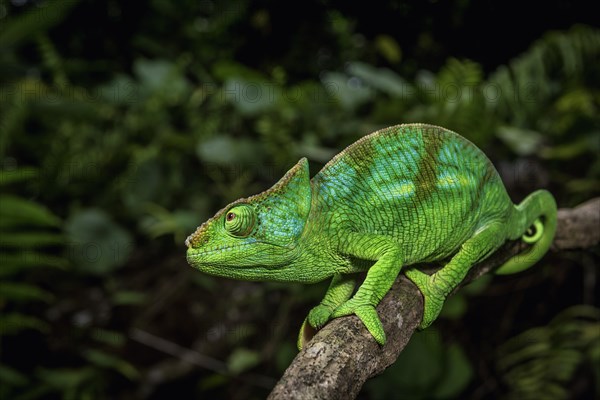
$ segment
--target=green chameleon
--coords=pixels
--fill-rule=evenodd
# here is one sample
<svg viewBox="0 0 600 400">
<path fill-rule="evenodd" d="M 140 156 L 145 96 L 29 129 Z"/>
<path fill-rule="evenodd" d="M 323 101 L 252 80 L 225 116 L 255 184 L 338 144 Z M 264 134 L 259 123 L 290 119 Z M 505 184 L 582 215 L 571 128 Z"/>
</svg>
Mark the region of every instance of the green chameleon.
<svg viewBox="0 0 600 400">
<path fill-rule="evenodd" d="M 420 329 L 429 326 L 438 316 L 446 297 L 463 279 L 473 265 L 489 256 L 507 240 L 521 239 L 533 245 L 501 266 L 496 272 L 502 274 L 515 273 L 530 267 L 544 255 L 552 242 L 556 227 L 556 204 L 552 195 L 546 190 L 534 191 L 519 206 L 512 203 L 494 166 L 478 148 L 462 136 L 441 127 L 423 124 L 407 124 L 390 127 L 365 136 L 335 156 L 310 180 L 308 162 L 304 157 L 271 188 L 259 194 L 233 202 L 200 226 L 186 239 L 188 264 L 208 274 L 244 280 L 314 283 L 332 277 L 331 283 L 321 303 L 310 311 L 302 326 L 298 342 L 300 350 L 306 339 L 303 334 L 306 324 L 318 329 L 331 319 L 356 314 L 377 342 L 383 346 L 387 338 L 375 308 L 391 287 L 404 266 L 449 259 L 443 268 L 430 275 L 411 267 L 404 272 L 424 296 L 424 311 Z M 367 271 L 365 280 L 356 291 L 356 273 Z"/>
</svg>

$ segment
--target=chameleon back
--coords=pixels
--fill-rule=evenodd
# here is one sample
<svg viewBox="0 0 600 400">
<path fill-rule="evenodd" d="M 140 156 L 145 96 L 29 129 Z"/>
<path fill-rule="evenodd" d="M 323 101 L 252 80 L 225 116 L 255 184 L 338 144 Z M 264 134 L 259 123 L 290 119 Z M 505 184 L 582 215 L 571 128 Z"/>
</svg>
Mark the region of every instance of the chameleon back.
<svg viewBox="0 0 600 400">
<path fill-rule="evenodd" d="M 365 137 L 350 146 L 333 158 L 312 180 L 313 201 L 310 218 L 314 225 L 329 231 L 330 237 L 336 237 L 336 232 L 352 231 L 390 235 L 402 243 L 406 264 L 436 260 L 449 256 L 481 226 L 491 220 L 507 221 L 514 209 L 498 173 L 483 152 L 462 136 L 440 127 L 422 124 L 407 124 L 383 129 Z"/>
</svg>

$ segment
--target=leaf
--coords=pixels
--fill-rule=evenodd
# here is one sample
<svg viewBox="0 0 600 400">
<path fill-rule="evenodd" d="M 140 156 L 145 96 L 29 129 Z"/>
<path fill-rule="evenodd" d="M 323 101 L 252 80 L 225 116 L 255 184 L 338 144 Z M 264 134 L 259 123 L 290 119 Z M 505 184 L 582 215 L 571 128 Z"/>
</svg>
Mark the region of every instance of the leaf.
<svg viewBox="0 0 600 400">
<path fill-rule="evenodd" d="M 37 168 L 29 167 L 25 167 L 12 170 L 6 170 L 4 169 L 0 170 L 0 186 L 3 186 L 19 182 L 31 180 L 39 176 L 39 171 Z"/>
<path fill-rule="evenodd" d="M 116 348 L 119 348 L 123 346 L 127 340 L 124 334 L 120 332 L 99 328 L 92 328 L 91 337 L 98 342 L 106 344 Z"/>
<path fill-rule="evenodd" d="M 539 149 L 543 141 L 543 137 L 539 132 L 513 127 L 503 126 L 498 128 L 497 136 L 505 142 L 516 155 L 525 156 L 535 154 Z"/>
<path fill-rule="evenodd" d="M 391 63 L 396 64 L 400 62 L 402 56 L 402 52 L 400 47 L 397 42 L 394 38 L 388 35 L 378 35 L 375 39 L 375 46 L 378 51 Z"/>
<path fill-rule="evenodd" d="M 364 63 L 358 62 L 349 63 L 348 72 L 351 74 L 361 79 L 366 84 L 380 91 L 395 97 L 405 100 L 411 97 L 414 93 L 414 88 L 406 81 L 391 70 L 383 68 L 376 68 Z"/>
<path fill-rule="evenodd" d="M 499 348 L 496 366 L 510 391 L 508 398 L 537 398 L 542 397 L 559 399 L 566 398 L 570 388 L 578 377 L 578 371 L 583 371 L 584 364 L 593 363 L 590 346 L 594 345 L 600 341 L 600 331 L 598 321 L 599 309 L 594 307 L 582 305 L 568 308 L 555 317 L 550 324 L 530 329 L 510 339 Z"/>
<path fill-rule="evenodd" d="M 26 385 L 29 381 L 26 375 L 23 374 L 15 369 L 3 364 L 0 364 L 0 382 L 3 382 L 8 385 L 21 386 Z"/>
<path fill-rule="evenodd" d="M 79 2 L 76 0 L 65 1 L 63 0 L 49 0 L 42 3 L 30 7 L 28 11 L 11 19 L 7 22 L 2 22 L 2 29 L 0 32 L 0 48 L 15 46 L 25 41 L 34 39 L 38 33 L 45 32 L 53 26 L 59 24 L 65 17 L 70 9 Z"/>
<path fill-rule="evenodd" d="M 461 292 L 470 295 L 477 295 L 482 293 L 486 290 L 493 280 L 493 276 L 490 274 L 486 274 L 476 279 L 461 289 Z"/>
<path fill-rule="evenodd" d="M 414 334 L 407 345 L 400 354 L 396 362 L 379 377 L 373 379 L 367 383 L 366 388 L 373 398 L 377 400 L 390 398 L 425 399 L 429 398 L 437 382 L 443 377 L 444 371 L 443 367 L 444 351 L 439 333 L 434 327 L 425 331 Z"/>
<path fill-rule="evenodd" d="M 547 104 L 554 99 L 555 95 L 571 87 L 573 81 L 588 75 L 586 71 L 592 72 L 600 50 L 600 32 L 596 28 L 580 25 L 576 25 L 565 32 L 550 32 L 546 34 L 518 58 L 512 60 L 508 66 L 500 66 L 489 78 L 486 83 L 486 87 L 493 87 L 496 92 L 500 94 L 487 104 L 501 120 L 508 121 L 513 124 L 519 126 L 528 120 L 536 123 L 540 116 L 547 118 L 543 113 Z"/>
<path fill-rule="evenodd" d="M 0 248 L 12 248 L 31 249 L 35 248 L 59 245 L 65 243 L 65 238 L 62 234 L 56 233 L 47 233 L 41 232 L 23 233 L 3 232 L 0 242 Z"/>
<path fill-rule="evenodd" d="M 137 305 L 144 304 L 147 300 L 147 294 L 143 292 L 135 291 L 117 291 L 113 296 L 112 300 L 115 305 Z"/>
<path fill-rule="evenodd" d="M 47 208 L 36 202 L 9 195 L 0 195 L 0 228 L 10 228 L 18 226 L 26 226 L 30 225 L 37 226 L 51 226 L 55 227 L 60 225 L 61 221 L 58 217 L 51 213 Z"/>
<path fill-rule="evenodd" d="M 333 149 L 303 143 L 298 145 L 298 154 L 301 154 L 306 157 L 313 161 L 319 162 L 324 164 L 330 160 L 336 155 L 338 151 Z"/>
<path fill-rule="evenodd" d="M 242 323 L 236 325 L 235 329 L 228 331 L 226 335 L 229 342 L 235 344 L 242 343 L 249 337 L 250 337 L 256 333 L 257 327 L 255 324 L 247 323 Z"/>
<path fill-rule="evenodd" d="M 298 352 L 296 346 L 289 341 L 280 344 L 276 351 L 275 358 L 275 364 L 278 371 L 282 374 L 288 368 L 292 361 L 296 356 Z"/>
<path fill-rule="evenodd" d="M 134 64 L 134 72 L 141 84 L 140 89 L 142 92 L 146 92 L 150 94 L 157 92 L 168 94 L 170 98 L 175 99 L 179 98 L 188 92 L 190 88 L 189 83 L 177 68 L 176 65 L 167 60 L 159 60 L 137 59 Z"/>
<path fill-rule="evenodd" d="M 432 397 L 438 399 L 445 399 L 456 398 L 467 386 L 473 377 L 473 369 L 462 348 L 456 344 L 452 344 L 447 348 L 446 357 L 446 364 L 445 368 L 446 374 L 444 374 L 442 380 L 437 383 L 433 392 Z"/>
<path fill-rule="evenodd" d="M 450 319 L 459 319 L 466 313 L 468 306 L 467 300 L 465 296 L 461 293 L 457 293 L 446 300 L 441 311 L 440 316 Z"/>
<path fill-rule="evenodd" d="M 10 301 L 23 302 L 27 302 L 36 300 L 46 302 L 50 302 L 55 298 L 52 294 L 35 286 L 21 283 L 5 282 L 0 282 L 0 298 L 4 298 Z"/>
<path fill-rule="evenodd" d="M 38 52 L 41 57 L 43 66 L 48 70 L 52 72 L 53 83 L 59 88 L 65 88 L 68 84 L 67 74 L 63 66 L 63 60 L 53 43 L 48 37 L 47 33 L 42 33 L 36 36 L 36 43 L 38 48 Z"/>
<path fill-rule="evenodd" d="M 230 60 L 218 60 L 213 63 L 212 70 L 212 75 L 217 79 L 221 81 L 226 81 L 233 78 L 240 78 L 247 81 L 266 81 L 266 78 L 263 74 L 244 65 Z"/>
<path fill-rule="evenodd" d="M 69 218 L 65 228 L 68 236 L 69 256 L 73 262 L 81 271 L 98 275 L 107 274 L 124 264 L 128 258 L 133 246 L 131 235 L 124 229 L 113 221 L 107 213 L 98 209 L 88 209 L 79 212 Z"/>
<path fill-rule="evenodd" d="M 65 391 L 69 389 L 74 389 L 81 386 L 87 381 L 94 378 L 97 373 L 97 371 L 90 367 L 85 367 L 83 368 L 53 368 L 51 369 L 41 368 L 36 371 L 36 375 L 44 382 L 55 388 Z"/>
<path fill-rule="evenodd" d="M 451 91 L 456 87 L 459 91 L 463 88 L 472 88 L 481 83 L 483 75 L 482 67 L 477 63 L 470 60 L 459 60 L 454 58 L 450 58 L 438 73 L 437 82 L 442 95 Z M 467 93 L 460 92 L 460 100 L 469 100 L 466 95 Z M 447 100 L 447 95 L 442 100 Z"/>
<path fill-rule="evenodd" d="M 327 72 L 323 74 L 322 83 L 324 87 L 330 96 L 338 101 L 346 111 L 350 111 L 373 98 L 374 94 L 373 90 L 369 87 L 358 77 L 349 77 L 344 74 L 336 72 Z"/>
<path fill-rule="evenodd" d="M 140 204 L 144 204 L 148 202 L 157 202 L 160 195 L 162 196 L 165 183 L 164 174 L 158 160 L 154 158 L 150 158 L 135 166 L 129 174 L 128 183 L 124 188 L 123 193 L 123 197 L 124 201 L 133 212 L 140 212 Z"/>
<path fill-rule="evenodd" d="M 261 359 L 259 353 L 255 351 L 249 350 L 245 348 L 237 348 L 230 356 L 227 363 L 229 371 L 234 375 L 237 375 L 247 370 L 252 368 L 260 363 Z"/>
<path fill-rule="evenodd" d="M 230 381 L 230 377 L 222 374 L 211 374 L 206 377 L 200 379 L 200 381 L 198 385 L 202 392 L 222 386 L 227 385 Z"/>
<path fill-rule="evenodd" d="M 84 352 L 84 357 L 91 363 L 101 367 L 114 370 L 131 380 L 135 380 L 139 377 L 139 373 L 135 367 L 126 361 L 112 355 L 98 350 L 90 349 Z"/>
<path fill-rule="evenodd" d="M 22 331 L 31 329 L 40 331 L 41 332 L 46 332 L 50 329 L 47 323 L 37 318 L 18 313 L 8 313 L 6 314 L 0 315 L 0 336 L 13 335 Z"/>
<path fill-rule="evenodd" d="M 198 213 L 186 210 L 177 210 L 173 211 L 167 210 L 155 204 L 149 203 L 145 208 L 149 215 L 145 216 L 140 222 L 140 228 L 152 238 L 156 238 L 168 234 L 173 234 L 176 244 L 182 244 L 188 234 L 196 229 L 197 223 L 200 219 Z M 195 207 L 202 206 L 203 202 L 198 202 Z"/>
<path fill-rule="evenodd" d="M 61 257 L 49 255 L 40 252 L 32 251 L 19 251 L 11 253 L 4 251 L 0 251 L 0 278 L 10 276 L 16 274 L 25 269 L 41 267 L 48 267 L 64 269 L 68 266 L 68 261 Z"/>
<path fill-rule="evenodd" d="M 227 166 L 235 166 L 240 167 L 246 164 L 252 163 L 258 157 L 261 150 L 256 142 L 246 139 L 233 138 L 226 135 L 219 135 L 199 142 L 196 148 L 196 153 L 201 160 L 207 163 L 211 164 Z"/>
<path fill-rule="evenodd" d="M 97 88 L 97 92 L 102 100 L 103 100 L 110 104 L 128 106 L 139 102 L 146 99 L 146 97 L 141 98 L 141 94 L 139 84 L 130 77 L 122 74 L 117 74 L 111 81 Z"/>
<path fill-rule="evenodd" d="M 575 158 L 589 152 L 590 153 L 598 154 L 600 151 L 600 131 L 593 131 L 577 139 L 563 144 L 541 149 L 540 156 L 548 159 L 567 160 Z"/>
<path fill-rule="evenodd" d="M 279 94 L 274 85 L 263 81 L 252 81 L 241 78 L 230 78 L 225 83 L 223 90 L 226 99 L 242 114 L 248 116 L 257 115 L 271 109 L 276 105 L 279 98 Z"/>
<path fill-rule="evenodd" d="M 472 379 L 473 373 L 472 367 L 461 348 L 456 344 L 447 345 L 443 344 L 439 333 L 434 327 L 413 335 L 408 344 L 400 354 L 396 362 L 385 371 L 382 375 L 367 382 L 365 389 L 374 400 L 398 398 L 418 400 L 452 398 L 456 398 Z"/>
</svg>

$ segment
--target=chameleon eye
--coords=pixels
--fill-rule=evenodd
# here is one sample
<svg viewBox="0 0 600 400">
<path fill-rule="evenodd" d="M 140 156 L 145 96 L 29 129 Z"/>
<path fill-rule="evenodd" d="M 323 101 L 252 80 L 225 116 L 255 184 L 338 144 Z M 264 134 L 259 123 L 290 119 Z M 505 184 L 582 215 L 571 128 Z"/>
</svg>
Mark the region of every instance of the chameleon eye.
<svg viewBox="0 0 600 400">
<path fill-rule="evenodd" d="M 244 204 L 233 207 L 230 211 L 228 211 L 225 217 L 225 228 L 227 232 L 236 237 L 245 237 L 249 235 L 254 228 L 256 216 L 254 210 L 251 206 Z"/>
</svg>

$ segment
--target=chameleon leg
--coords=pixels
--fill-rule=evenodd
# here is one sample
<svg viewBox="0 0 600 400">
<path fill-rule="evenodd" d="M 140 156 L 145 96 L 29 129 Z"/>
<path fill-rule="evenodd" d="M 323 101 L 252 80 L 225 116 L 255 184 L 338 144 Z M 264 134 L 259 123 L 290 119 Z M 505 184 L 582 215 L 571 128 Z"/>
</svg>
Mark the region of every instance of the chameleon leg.
<svg viewBox="0 0 600 400">
<path fill-rule="evenodd" d="M 352 314 L 356 314 L 379 344 L 384 346 L 386 339 L 384 330 L 375 308 L 391 287 L 399 273 L 402 266 L 402 259 L 399 246 L 390 238 L 381 235 L 352 233 L 348 237 L 347 243 L 342 250 L 346 254 L 363 259 L 377 261 L 369 269 L 365 280 L 353 297 L 342 304 L 333 311 L 332 317 L 336 318 Z"/>
<path fill-rule="evenodd" d="M 297 346 L 300 351 L 303 346 L 309 339 L 311 335 L 309 333 L 310 327 L 318 329 L 324 325 L 330 320 L 333 310 L 350 298 L 354 290 L 356 283 L 356 279 L 350 275 L 335 274 L 323 299 L 320 304 L 312 309 L 302 324 L 298 338 Z"/>
<path fill-rule="evenodd" d="M 354 290 L 356 283 L 356 279 L 349 275 L 335 274 L 325 296 L 319 305 L 315 307 L 309 312 L 308 319 L 309 324 L 315 328 L 319 328 L 324 325 L 329 320 L 333 310 L 350 298 Z"/>
<path fill-rule="evenodd" d="M 443 268 L 431 275 L 426 274 L 416 269 L 405 270 L 405 275 L 419 288 L 424 298 L 424 307 L 423 318 L 419 328 L 424 329 L 433 323 L 439 314 L 446 298 L 458 285 L 464 278 L 471 267 L 479 261 L 485 258 L 503 244 L 503 233 L 502 224 L 492 223 L 477 233 L 463 244 L 456 254 Z"/>
</svg>

